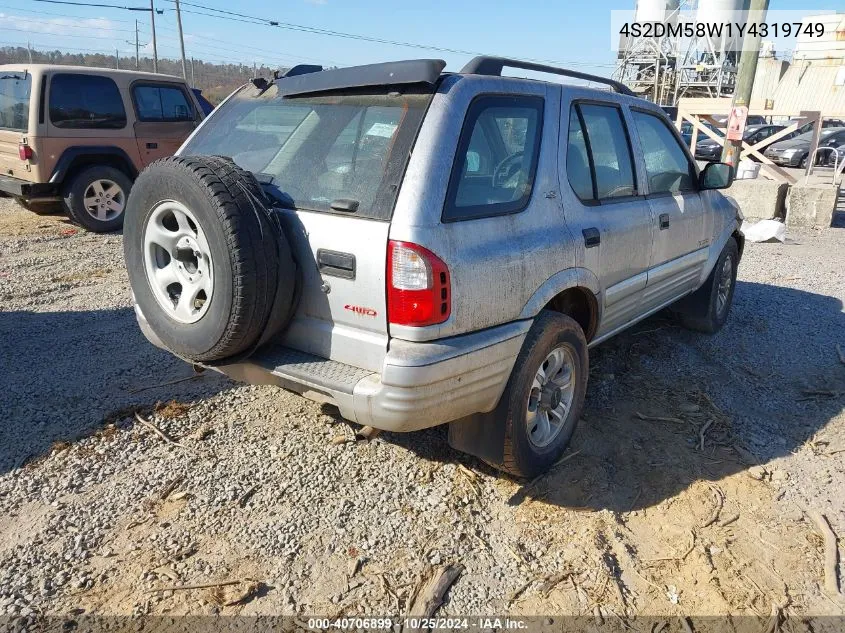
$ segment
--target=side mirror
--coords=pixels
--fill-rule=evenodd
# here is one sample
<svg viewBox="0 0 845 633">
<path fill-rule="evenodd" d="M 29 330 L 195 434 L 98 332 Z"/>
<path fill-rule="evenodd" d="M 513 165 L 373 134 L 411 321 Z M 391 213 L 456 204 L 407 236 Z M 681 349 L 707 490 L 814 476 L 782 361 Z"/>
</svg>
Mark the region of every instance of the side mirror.
<svg viewBox="0 0 845 633">
<path fill-rule="evenodd" d="M 718 190 L 730 187 L 734 180 L 734 174 L 733 169 L 730 165 L 723 163 L 709 163 L 700 174 L 699 181 L 700 188 L 703 190 Z"/>
</svg>

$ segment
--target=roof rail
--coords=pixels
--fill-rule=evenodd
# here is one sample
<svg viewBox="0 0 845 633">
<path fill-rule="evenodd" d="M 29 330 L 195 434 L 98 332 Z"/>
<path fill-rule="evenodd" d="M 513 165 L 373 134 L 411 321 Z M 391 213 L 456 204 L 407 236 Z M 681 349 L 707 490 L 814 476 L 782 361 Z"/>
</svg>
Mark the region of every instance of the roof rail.
<svg viewBox="0 0 845 633">
<path fill-rule="evenodd" d="M 621 82 L 604 77 L 536 63 L 499 57 L 487 56 L 477 56 L 468 62 L 461 70 L 461 74 L 471 74 L 501 76 L 503 69 L 507 67 L 554 74 L 605 84 L 611 86 L 615 92 L 631 96 L 635 96 L 633 92 Z"/>
</svg>

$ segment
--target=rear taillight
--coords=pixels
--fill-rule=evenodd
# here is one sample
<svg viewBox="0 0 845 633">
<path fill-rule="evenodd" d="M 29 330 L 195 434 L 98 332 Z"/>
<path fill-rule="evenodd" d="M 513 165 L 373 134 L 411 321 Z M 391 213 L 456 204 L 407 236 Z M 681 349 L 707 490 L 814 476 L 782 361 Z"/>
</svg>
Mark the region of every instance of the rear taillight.
<svg viewBox="0 0 845 633">
<path fill-rule="evenodd" d="M 20 160 L 32 160 L 34 154 L 33 150 L 29 145 L 25 144 L 19 144 L 19 154 Z"/>
<path fill-rule="evenodd" d="M 387 284 L 387 298 L 388 316 L 390 324 L 410 326 L 424 326 L 442 323 L 449 318 L 451 310 L 451 292 L 449 272 L 445 263 L 430 251 L 415 244 L 398 241 L 390 241 L 388 247 Z"/>
</svg>

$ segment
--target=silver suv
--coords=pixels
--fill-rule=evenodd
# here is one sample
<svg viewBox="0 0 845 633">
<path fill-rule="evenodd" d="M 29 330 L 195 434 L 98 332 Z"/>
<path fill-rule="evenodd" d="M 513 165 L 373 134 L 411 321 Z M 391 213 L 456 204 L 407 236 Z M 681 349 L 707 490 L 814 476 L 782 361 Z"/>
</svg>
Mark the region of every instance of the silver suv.
<svg viewBox="0 0 845 633">
<path fill-rule="evenodd" d="M 481 56 L 456 73 L 443 73 L 443 60 L 417 60 L 330 70 L 300 66 L 270 82 L 258 79 L 235 92 L 205 120 L 175 156 L 156 162 L 139 176 L 127 206 L 125 252 L 139 323 L 149 340 L 198 366 L 211 367 L 241 381 L 274 384 L 337 407 L 346 420 L 403 433 L 449 422 L 449 443 L 516 475 L 532 476 L 549 467 L 566 448 L 583 406 L 588 376 L 588 349 L 668 305 L 686 325 L 709 334 L 719 330 L 728 316 L 744 241 L 737 207 L 716 190 L 731 185 L 731 167 L 713 162 L 700 172 L 680 137 L 659 107 L 637 98 L 618 82 L 561 69 Z M 506 66 L 608 84 L 610 91 L 500 76 Z"/>
</svg>

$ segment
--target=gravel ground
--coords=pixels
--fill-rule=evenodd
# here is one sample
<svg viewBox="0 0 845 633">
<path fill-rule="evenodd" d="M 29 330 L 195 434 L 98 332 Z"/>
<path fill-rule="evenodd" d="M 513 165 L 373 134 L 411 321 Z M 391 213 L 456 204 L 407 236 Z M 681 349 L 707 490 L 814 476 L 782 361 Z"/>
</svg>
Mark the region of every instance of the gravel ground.
<svg viewBox="0 0 845 633">
<path fill-rule="evenodd" d="M 688 332 L 661 314 L 594 350 L 587 407 L 566 462 L 536 482 L 517 482 L 447 447 L 444 429 L 352 442 L 354 428 L 318 405 L 274 387 L 240 385 L 210 373 L 194 378 L 189 367 L 145 342 L 133 318 L 119 237 L 80 233 L 60 217 L 36 216 L 0 199 L 0 614 L 297 614 L 399 614 L 430 568 L 457 563 L 465 567 L 439 614 L 600 614 L 769 615 L 773 605 L 792 615 L 843 614 L 842 605 L 822 592 L 823 544 L 806 512 L 822 511 L 837 534 L 845 534 L 845 413 L 845 366 L 835 348 L 845 348 L 845 229 L 793 234 L 794 244 L 748 244 L 729 324 L 714 338 Z M 254 581 L 209 589 L 149 592 L 169 586 L 234 580 Z M 133 416 L 135 411 L 166 435 L 167 441 Z"/>
</svg>

